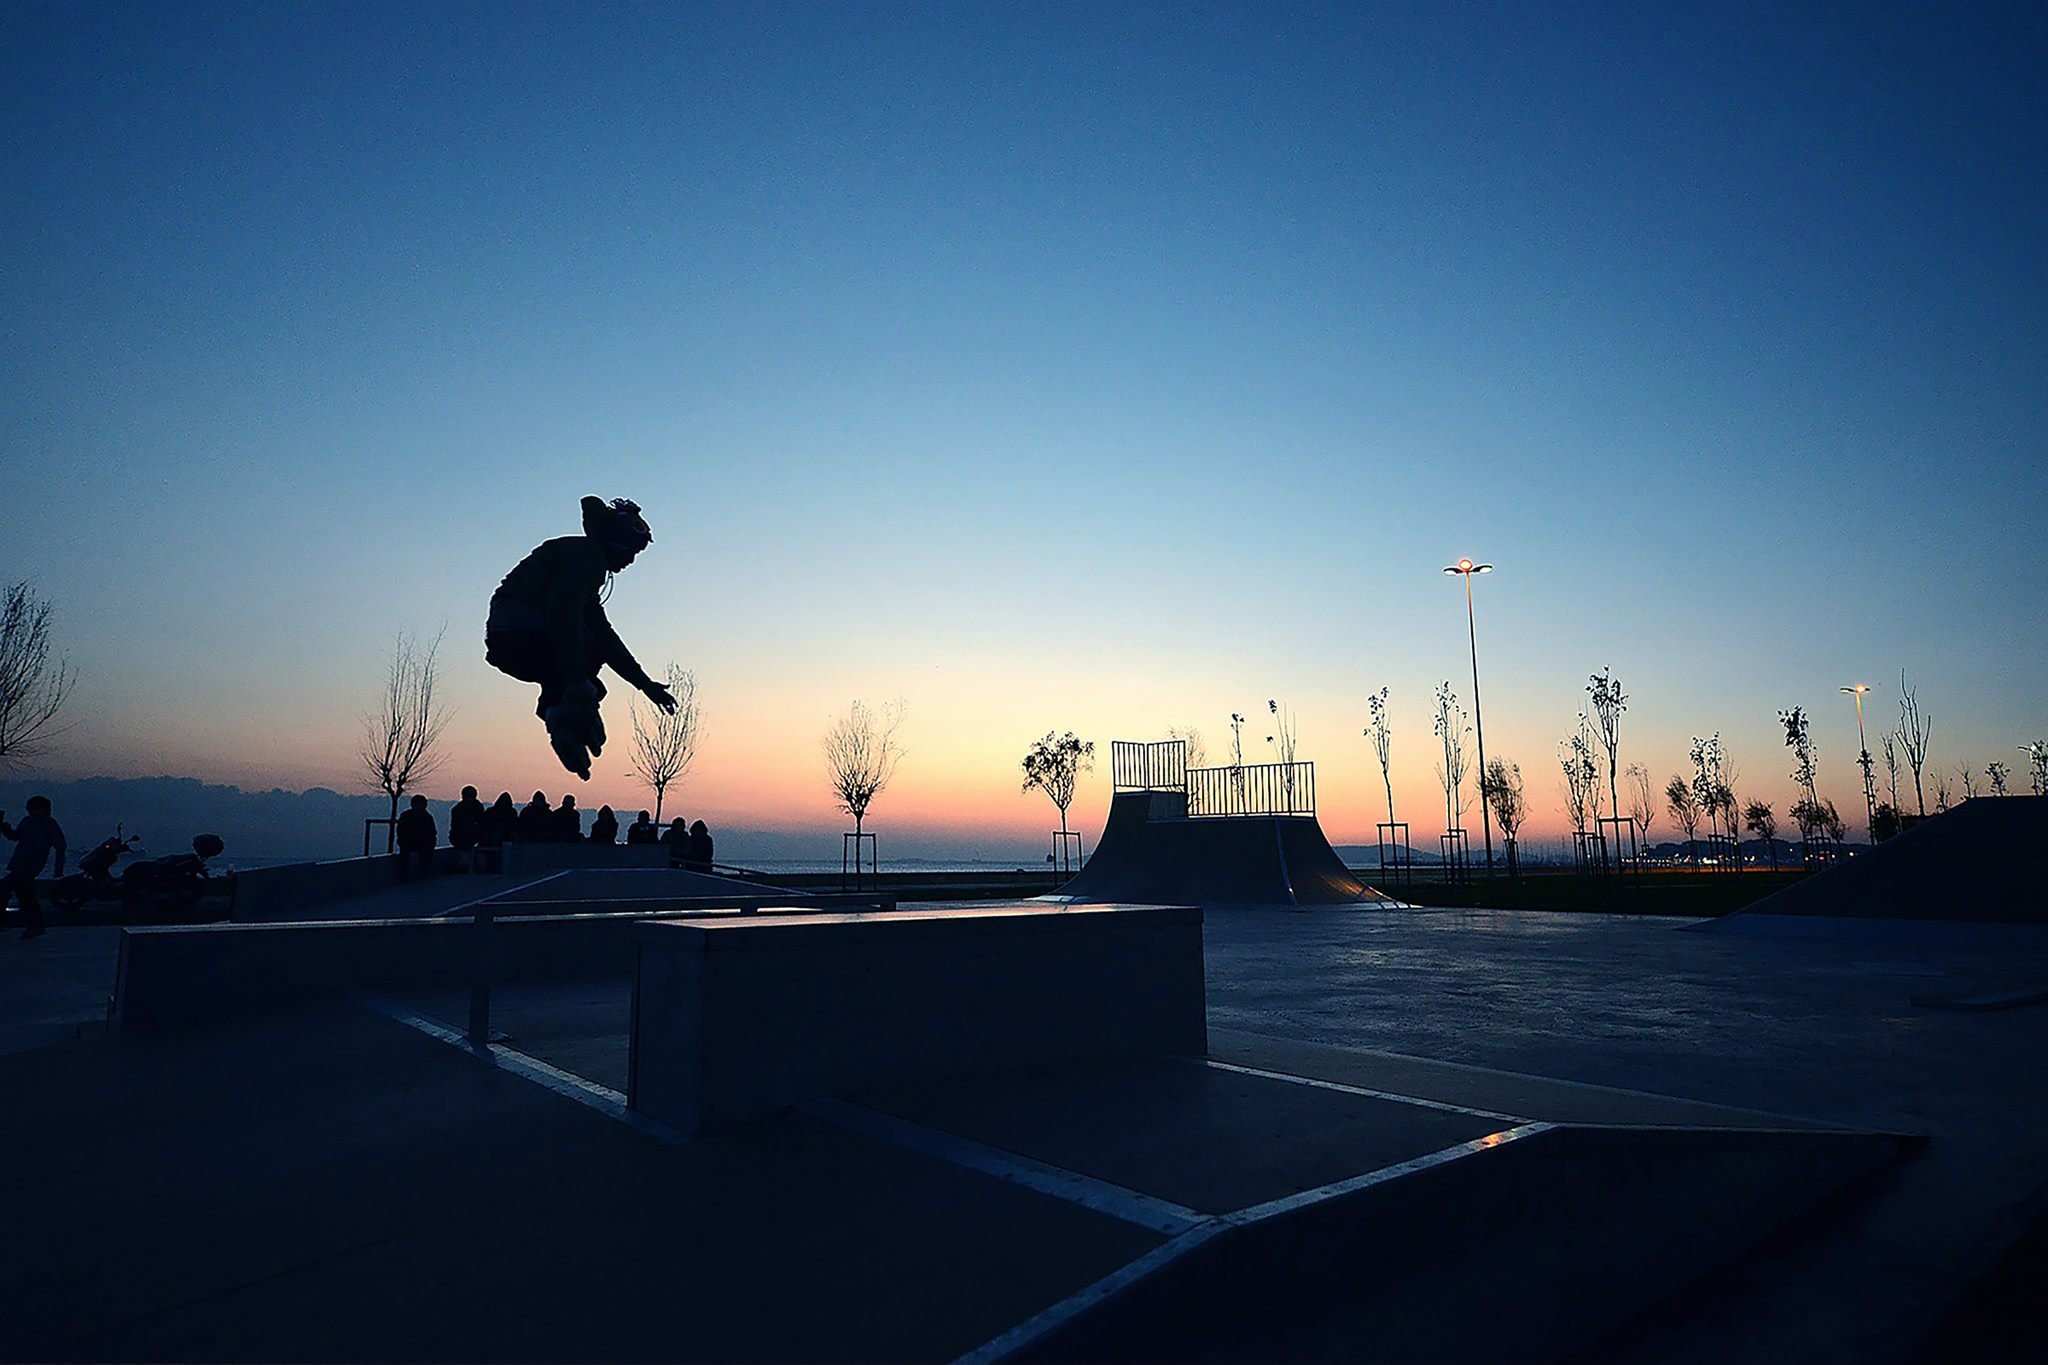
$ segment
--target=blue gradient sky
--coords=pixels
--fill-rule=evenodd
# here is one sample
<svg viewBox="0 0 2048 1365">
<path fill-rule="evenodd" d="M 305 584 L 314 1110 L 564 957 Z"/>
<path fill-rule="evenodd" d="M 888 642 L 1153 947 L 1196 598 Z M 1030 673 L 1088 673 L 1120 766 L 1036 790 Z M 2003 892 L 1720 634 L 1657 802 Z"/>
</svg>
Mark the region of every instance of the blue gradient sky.
<svg viewBox="0 0 2048 1365">
<path fill-rule="evenodd" d="M 260 785 L 351 785 L 351 740 L 394 630 L 447 627 L 454 783 L 559 788 L 525 692 L 481 664 L 481 614 L 496 579 L 535 541 L 573 529 L 578 494 L 637 497 L 658 541 L 613 597 L 613 617 L 650 667 L 672 657 L 698 670 L 708 725 L 691 804 L 734 821 L 829 824 L 816 740 L 847 699 L 904 697 L 910 760 L 876 812 L 907 827 L 1037 837 L 1045 811 L 1011 779 L 1025 742 L 1052 726 L 1104 740 L 1195 723 L 1220 750 L 1229 714 L 1283 696 L 1298 710 L 1333 837 L 1369 836 L 1380 796 L 1361 730 L 1369 688 L 1394 687 L 1401 800 L 1430 810 L 1429 688 L 1466 674 L 1463 606 L 1440 566 L 1467 552 L 1501 565 L 1479 588 L 1489 754 L 1518 758 L 1551 828 L 1556 750 L 1593 668 L 1612 663 L 1636 698 L 1622 756 L 1674 771 L 1690 734 L 1721 729 L 1756 795 L 1790 793 L 1773 711 L 1799 702 L 1817 713 L 1824 789 L 1857 806 L 1848 680 L 1880 682 L 1872 718 L 1890 719 L 1903 666 L 1936 716 L 1936 761 L 1981 764 L 2044 732 L 2048 237 L 2048 19 L 2039 5 L 1926 7 L 1671 6 L 13 6 L 1 12 L 0 441 L 7 520 L 0 576 L 33 575 L 57 602 L 81 683 L 55 772 L 173 772 Z M 609 757 L 584 800 L 638 800 Z M 1078 814 L 1099 817 L 1107 776 L 1085 787 Z"/>
</svg>

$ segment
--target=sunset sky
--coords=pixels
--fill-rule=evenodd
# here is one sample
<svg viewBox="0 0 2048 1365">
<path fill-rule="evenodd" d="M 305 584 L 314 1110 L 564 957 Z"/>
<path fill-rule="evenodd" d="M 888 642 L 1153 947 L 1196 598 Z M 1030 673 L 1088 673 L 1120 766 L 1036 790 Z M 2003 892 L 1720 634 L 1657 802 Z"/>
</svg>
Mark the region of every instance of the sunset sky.
<svg viewBox="0 0 2048 1365">
<path fill-rule="evenodd" d="M 1102 748 L 1074 815 L 1092 832 L 1108 799 L 1107 741 L 1199 726 L 1216 761 L 1243 710 L 1249 759 L 1264 758 L 1268 697 L 1294 708 L 1333 841 L 1369 841 L 1384 804 L 1364 727 L 1368 691 L 1393 689 L 1397 801 L 1425 844 L 1442 825 L 1428 715 L 1438 680 L 1471 694 L 1459 555 L 1499 566 L 1476 586 L 1487 753 L 1521 762 L 1543 835 L 1561 829 L 1555 757 L 1594 669 L 1611 664 L 1631 695 L 1621 758 L 1677 772 L 1690 736 L 1720 730 L 1750 795 L 1790 798 L 1777 708 L 1812 711 L 1824 789 L 1861 830 L 1850 681 L 1870 681 L 1873 749 L 1908 670 L 1933 718 L 1936 763 L 1982 766 L 2047 733 L 2048 511 L 2048 11 L 2033 5 L 1490 6 L 12 5 L 0 10 L 0 147 L 0 579 L 38 582 L 80 679 L 47 774 L 180 774 L 250 786 L 360 786 L 352 750 L 395 632 L 445 633 L 450 760 L 436 788 L 565 789 L 523 686 L 482 663 L 482 618 L 494 584 L 536 542 L 576 530 L 580 494 L 639 500 L 657 541 L 617 582 L 610 613 L 644 664 L 696 670 L 706 729 L 683 805 L 723 825 L 834 830 L 818 740 L 849 700 L 904 700 L 907 759 L 871 818 L 884 835 L 1042 842 L 1051 807 L 1018 791 L 1018 759 L 1034 735 L 1072 728 Z M 578 801 L 642 804 L 615 747 Z"/>
</svg>

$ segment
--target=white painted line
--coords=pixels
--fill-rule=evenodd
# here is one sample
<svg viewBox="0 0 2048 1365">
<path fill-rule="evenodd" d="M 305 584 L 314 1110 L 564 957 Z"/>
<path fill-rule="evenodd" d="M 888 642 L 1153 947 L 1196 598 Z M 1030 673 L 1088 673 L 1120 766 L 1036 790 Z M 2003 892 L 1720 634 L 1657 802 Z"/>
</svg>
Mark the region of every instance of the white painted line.
<svg viewBox="0 0 2048 1365">
<path fill-rule="evenodd" d="M 1158 1274 L 1224 1231 L 1245 1228 L 1366 1189 L 1475 1156 L 1559 1127 L 1548 1123 L 1530 1123 L 1379 1170 L 1205 1221 L 957 1359 L 956 1365 L 992 1365 L 1025 1350 L 1148 1277 Z"/>
<path fill-rule="evenodd" d="M 1323 1079 L 1267 1070 L 1213 1059 L 1192 1057 L 1179 1059 L 1216 1069 L 1311 1087 L 1511 1124 L 1526 1122 L 1526 1116 L 1483 1110 L 1415 1096 L 1377 1090 Z"/>
<path fill-rule="evenodd" d="M 1015 1184 L 1156 1232 L 1175 1236 L 1211 1221 L 1213 1216 L 1146 1194 L 841 1100 L 824 1100 L 801 1106 L 801 1112 L 894 1145 Z"/>
<path fill-rule="evenodd" d="M 473 911 L 476 906 L 496 902 L 501 898 L 559 878 L 567 875 L 571 869 L 565 869 L 512 886 L 504 888 L 483 897 L 435 913 L 429 918 L 440 918 L 458 915 L 466 911 Z"/>
<path fill-rule="evenodd" d="M 1230 1213 L 1221 1220 L 1229 1226 L 1247 1226 L 1422 1172 L 1557 1129 L 1560 1125 L 1544 1122 L 1531 1122 L 1384 1168 Z"/>
<path fill-rule="evenodd" d="M 629 1107 L 626 1095 L 498 1043 L 479 1048 L 471 1043 L 464 1032 L 432 1019 L 411 1012 L 393 1001 L 373 995 L 364 997 L 365 1003 L 377 1013 L 450 1045 L 483 1063 L 519 1076 L 626 1125 L 675 1146 L 687 1140 L 673 1128 L 646 1117 Z"/>
<path fill-rule="evenodd" d="M 1468 1063 L 1454 1062 L 1380 1049 L 1345 1048 L 1337 1050 L 1364 1058 L 1381 1057 L 1397 1062 L 1419 1064 L 1427 1067 L 1540 1085 L 1566 1091 L 1582 1091 L 1701 1110 L 1717 1111 L 1731 1116 L 1727 1124 L 1705 1123 L 1706 1127 L 1745 1127 L 1737 1119 L 1772 1120 L 1772 1126 L 1827 1128 L 1840 1126 L 1806 1118 L 1732 1106 L 1685 1097 L 1518 1072 Z M 1288 1042 L 1298 1041 L 1255 1032 L 1230 1030 L 1233 1036 Z"/>
<path fill-rule="evenodd" d="M 1223 1225 L 1213 1221 L 1187 1231 L 1017 1325 L 979 1347 L 956 1358 L 955 1365 L 993 1365 L 1045 1338 L 1083 1315 L 1189 1254 L 1216 1234 Z"/>
</svg>

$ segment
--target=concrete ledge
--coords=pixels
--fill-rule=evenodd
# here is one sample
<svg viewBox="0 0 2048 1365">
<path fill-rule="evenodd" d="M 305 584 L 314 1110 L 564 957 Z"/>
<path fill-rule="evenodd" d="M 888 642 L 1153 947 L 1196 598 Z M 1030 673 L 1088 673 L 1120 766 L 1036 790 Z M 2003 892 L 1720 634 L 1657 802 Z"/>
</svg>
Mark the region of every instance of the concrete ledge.
<svg viewBox="0 0 2048 1365">
<path fill-rule="evenodd" d="M 1571 1359 L 1648 1305 L 1674 1293 L 1835 1192 L 1902 1155 L 1901 1140 L 1877 1133 L 1570 1128 L 1537 1125 L 1479 1140 L 1437 1158 L 1225 1216 L 964 1358 L 971 1361 L 1126 1362 L 1178 1359 L 1369 1362 Z"/>
<path fill-rule="evenodd" d="M 124 1032 L 157 1032 L 351 990 L 413 986 L 467 985 L 482 965 L 494 983 L 564 980 L 607 975 L 624 978 L 634 970 L 633 925 L 651 918 L 809 914 L 820 904 L 894 905 L 874 897 L 816 897 L 791 906 L 786 898 L 720 896 L 639 903 L 629 910 L 607 913 L 499 915 L 480 938 L 472 917 L 135 927 L 122 932 L 115 985 L 114 1026 Z"/>
<path fill-rule="evenodd" d="M 788 1105 L 883 1086 L 1094 1057 L 1155 1053 L 1201 1055 L 1207 1047 L 1200 911 L 1190 907 L 1008 907 L 892 915 L 830 915 L 772 921 L 642 924 L 634 1001 L 629 1103 L 691 1136 L 754 1118 Z"/>
<path fill-rule="evenodd" d="M 301 913 L 310 907 L 377 893 L 399 884 L 399 855 L 390 854 L 323 862 L 311 862 L 236 871 L 232 917 L 238 921 L 260 921 L 274 915 Z M 435 850 L 435 872 L 461 872 L 469 867 L 469 855 L 448 847 Z"/>
</svg>

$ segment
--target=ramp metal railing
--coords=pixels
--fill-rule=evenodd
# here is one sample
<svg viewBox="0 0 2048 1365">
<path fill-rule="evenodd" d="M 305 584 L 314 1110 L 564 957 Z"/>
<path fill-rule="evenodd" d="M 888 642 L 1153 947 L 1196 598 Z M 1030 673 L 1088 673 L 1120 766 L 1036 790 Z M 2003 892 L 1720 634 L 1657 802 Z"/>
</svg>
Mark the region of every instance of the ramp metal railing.
<svg viewBox="0 0 2048 1365">
<path fill-rule="evenodd" d="M 1294 762 L 1193 769 L 1184 771 L 1189 818 L 1255 815 L 1315 815 L 1314 763 Z"/>
<path fill-rule="evenodd" d="M 1111 761 L 1113 789 L 1119 791 L 1185 791 L 1188 778 L 1185 741 L 1175 740 L 1152 742 L 1124 741 L 1111 741 Z"/>
</svg>

